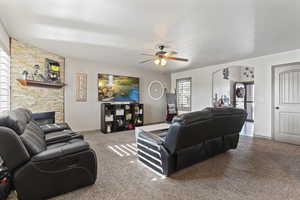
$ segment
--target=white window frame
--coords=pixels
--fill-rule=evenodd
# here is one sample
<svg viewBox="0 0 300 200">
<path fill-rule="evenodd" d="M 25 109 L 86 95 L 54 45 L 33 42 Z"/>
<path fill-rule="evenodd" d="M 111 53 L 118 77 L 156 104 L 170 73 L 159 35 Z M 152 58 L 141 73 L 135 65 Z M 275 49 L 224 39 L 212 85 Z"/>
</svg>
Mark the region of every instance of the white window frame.
<svg viewBox="0 0 300 200">
<path fill-rule="evenodd" d="M 10 111 L 10 58 L 8 54 L 0 47 L 0 113 L 5 113 Z M 6 89 L 6 93 L 5 91 Z"/>
<path fill-rule="evenodd" d="M 184 78 L 176 79 L 176 86 L 177 102 L 177 107 L 178 111 L 191 111 L 192 101 L 192 78 L 190 77 L 186 77 L 188 78 Z M 181 92 L 179 86 L 180 82 L 189 82 L 190 84 L 189 92 L 188 96 L 184 97 L 181 96 L 183 92 L 182 90 Z M 187 98 L 187 100 L 185 100 L 189 103 L 185 104 L 181 104 L 182 100 L 179 100 L 182 98 Z"/>
</svg>

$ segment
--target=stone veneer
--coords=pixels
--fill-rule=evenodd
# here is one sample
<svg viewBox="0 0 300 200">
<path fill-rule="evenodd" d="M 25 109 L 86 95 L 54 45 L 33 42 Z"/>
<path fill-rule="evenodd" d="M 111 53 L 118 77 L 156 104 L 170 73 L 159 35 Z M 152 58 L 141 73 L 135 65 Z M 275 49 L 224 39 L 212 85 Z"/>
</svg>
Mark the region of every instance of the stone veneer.
<svg viewBox="0 0 300 200">
<path fill-rule="evenodd" d="M 34 65 L 38 64 L 40 67 L 40 73 L 44 74 L 45 68 L 45 59 L 48 58 L 56 61 L 60 63 L 61 69 L 61 79 L 64 83 L 64 71 L 65 61 L 64 57 L 59 56 L 54 54 L 25 43 L 19 41 L 11 38 L 11 109 L 22 107 L 30 109 L 33 112 L 41 112 L 56 111 L 56 122 L 64 122 L 64 88 L 59 89 L 27 86 L 22 86 L 16 79 L 22 77 L 22 71 L 27 70 L 30 74 L 34 72 Z"/>
</svg>

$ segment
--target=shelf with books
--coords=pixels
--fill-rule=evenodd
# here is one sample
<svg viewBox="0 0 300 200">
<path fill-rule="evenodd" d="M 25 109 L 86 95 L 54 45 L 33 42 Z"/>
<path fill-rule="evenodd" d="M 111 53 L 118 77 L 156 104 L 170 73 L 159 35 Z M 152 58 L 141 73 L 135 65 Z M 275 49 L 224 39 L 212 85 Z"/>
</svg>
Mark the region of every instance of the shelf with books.
<svg viewBox="0 0 300 200">
<path fill-rule="evenodd" d="M 134 129 L 135 126 L 140 126 L 144 124 L 144 108 L 143 104 L 133 103 L 122 104 L 102 103 L 101 106 L 101 131 L 104 133 L 109 133 L 119 131 L 130 130 Z"/>
</svg>

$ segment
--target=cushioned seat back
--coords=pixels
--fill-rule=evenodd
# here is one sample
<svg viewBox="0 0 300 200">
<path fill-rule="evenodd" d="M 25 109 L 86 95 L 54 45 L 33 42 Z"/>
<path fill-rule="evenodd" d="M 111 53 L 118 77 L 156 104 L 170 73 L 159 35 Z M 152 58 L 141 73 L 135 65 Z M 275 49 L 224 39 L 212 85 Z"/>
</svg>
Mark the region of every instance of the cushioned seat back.
<svg viewBox="0 0 300 200">
<path fill-rule="evenodd" d="M 242 109 L 232 108 L 206 108 L 205 111 L 212 113 L 214 121 L 213 120 L 214 125 L 212 133 L 213 135 L 218 137 L 219 136 L 227 135 L 240 132 L 243 126 L 246 119 L 247 115 L 246 111 Z"/>
<path fill-rule="evenodd" d="M 186 148 L 198 144 L 207 139 L 209 133 L 211 132 L 213 124 L 212 114 L 210 112 L 202 111 L 196 111 L 198 112 L 187 113 L 173 119 L 172 124 L 169 129 L 165 142 L 165 144 L 169 151 L 173 153 L 177 150 Z"/>
<path fill-rule="evenodd" d="M 32 156 L 36 155 L 37 154 L 46 149 L 46 145 L 45 138 L 44 134 L 42 130 L 32 119 L 32 115 L 31 111 L 21 108 L 19 108 L 12 111 L 6 116 L 1 117 L 0 120 L 0 126 L 4 126 L 13 130 L 14 130 L 15 133 L 19 135 L 27 150 L 30 154 Z"/>
<path fill-rule="evenodd" d="M 3 126 L 7 127 L 13 130 L 19 135 L 21 135 L 24 131 L 27 125 L 31 120 L 32 119 L 31 116 L 32 115 L 31 111 L 21 108 L 19 108 L 12 111 L 7 115 L 1 116 L 0 121 L 0 125 Z"/>
<path fill-rule="evenodd" d="M 222 136 L 228 134 L 238 133 L 240 132 L 246 118 L 246 112 L 243 110 L 232 108 L 206 108 L 205 110 L 184 114 L 178 117 L 174 118 L 168 132 L 165 142 L 166 146 L 171 154 L 179 150 L 199 144 L 206 140 L 208 140 Z"/>
<path fill-rule="evenodd" d="M 20 137 L 27 149 L 31 156 L 33 156 L 45 150 L 46 150 L 46 145 L 45 136 L 42 130 L 34 121 L 30 121 L 27 125 L 23 133 Z"/>
<path fill-rule="evenodd" d="M 8 114 L 2 115 L 0 117 L 0 154 L 9 170 L 10 171 L 14 170 L 30 159 L 29 153 L 26 147 L 20 137 L 23 133 L 31 119 L 31 112 L 28 110 L 19 108 L 13 111 Z"/>
</svg>

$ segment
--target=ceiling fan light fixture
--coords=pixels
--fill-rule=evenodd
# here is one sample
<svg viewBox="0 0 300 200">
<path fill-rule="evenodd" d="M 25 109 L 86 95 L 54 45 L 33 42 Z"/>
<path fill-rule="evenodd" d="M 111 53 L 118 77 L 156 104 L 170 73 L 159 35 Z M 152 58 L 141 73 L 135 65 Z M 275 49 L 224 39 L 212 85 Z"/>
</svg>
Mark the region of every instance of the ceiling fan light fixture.
<svg viewBox="0 0 300 200">
<path fill-rule="evenodd" d="M 160 60 L 159 59 L 155 59 L 154 62 L 157 66 L 158 65 L 160 64 Z"/>
<path fill-rule="evenodd" d="M 165 66 L 167 63 L 168 62 L 164 59 L 161 59 L 160 64 L 161 66 Z"/>
<path fill-rule="evenodd" d="M 175 51 L 164 51 L 165 46 L 164 45 L 160 45 L 156 48 L 160 49 L 157 52 L 152 55 L 153 54 L 145 54 L 143 53 L 142 55 L 150 56 L 153 58 L 151 59 L 147 59 L 143 61 L 140 62 L 141 64 L 149 62 L 154 62 L 155 65 L 161 66 L 165 66 L 167 65 L 169 60 L 185 62 L 188 62 L 188 59 L 185 58 L 175 57 L 172 55 L 179 54 Z"/>
</svg>

